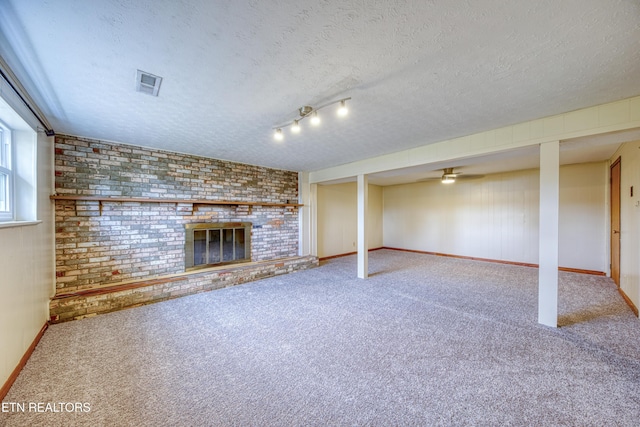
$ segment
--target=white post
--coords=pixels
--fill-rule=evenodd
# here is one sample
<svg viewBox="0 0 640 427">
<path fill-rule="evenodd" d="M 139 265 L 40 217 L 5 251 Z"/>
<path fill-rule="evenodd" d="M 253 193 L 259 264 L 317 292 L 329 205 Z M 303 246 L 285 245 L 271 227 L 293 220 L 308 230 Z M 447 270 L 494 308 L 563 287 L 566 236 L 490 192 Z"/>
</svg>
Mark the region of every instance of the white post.
<svg viewBox="0 0 640 427">
<path fill-rule="evenodd" d="M 298 194 L 299 198 L 298 202 L 304 205 L 298 209 L 299 231 L 298 256 L 305 256 L 311 253 L 311 247 L 310 243 L 311 239 L 311 211 L 310 207 L 311 201 L 311 195 L 308 172 L 298 172 Z"/>
<path fill-rule="evenodd" d="M 539 269 L 538 298 L 538 323 L 557 328 L 558 300 L 558 254 L 559 192 L 559 140 L 540 144 L 540 207 L 539 230 Z"/>
<path fill-rule="evenodd" d="M 318 184 L 310 184 L 310 189 L 309 198 L 310 202 L 309 211 L 310 223 L 309 250 L 310 250 L 309 254 L 314 256 L 318 256 L 317 235 L 317 217 L 318 219 L 317 210 L 318 206 L 317 205 L 318 201 L 317 196 L 317 190 Z"/>
<path fill-rule="evenodd" d="M 357 180 L 357 254 L 357 277 L 364 279 L 368 277 L 368 241 L 366 221 L 368 212 L 368 179 L 367 175 L 358 175 Z"/>
</svg>

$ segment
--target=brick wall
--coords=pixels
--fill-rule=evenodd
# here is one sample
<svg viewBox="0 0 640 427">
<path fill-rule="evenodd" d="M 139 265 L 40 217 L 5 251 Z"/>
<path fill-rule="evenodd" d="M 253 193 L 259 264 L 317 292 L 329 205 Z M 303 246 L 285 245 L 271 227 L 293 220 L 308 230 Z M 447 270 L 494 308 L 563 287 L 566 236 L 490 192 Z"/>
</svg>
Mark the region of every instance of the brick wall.
<svg viewBox="0 0 640 427">
<path fill-rule="evenodd" d="M 252 222 L 252 261 L 261 261 L 298 256 L 298 209 L 294 207 L 195 205 L 181 203 L 109 202 L 56 200 L 56 271 L 58 293 L 184 272 L 184 224 L 201 222 Z M 58 135 L 55 144 L 55 182 L 57 195 L 71 195 L 168 199 L 198 199 L 277 203 L 295 202 L 298 198 L 297 173 L 168 152 L 75 137 Z"/>
</svg>

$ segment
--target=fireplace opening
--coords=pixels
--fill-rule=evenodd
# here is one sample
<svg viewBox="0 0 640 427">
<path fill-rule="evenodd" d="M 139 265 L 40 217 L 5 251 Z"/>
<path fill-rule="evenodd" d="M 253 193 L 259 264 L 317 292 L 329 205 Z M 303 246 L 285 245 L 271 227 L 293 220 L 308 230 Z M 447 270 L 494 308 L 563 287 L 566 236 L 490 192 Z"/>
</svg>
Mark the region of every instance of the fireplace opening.
<svg viewBox="0 0 640 427">
<path fill-rule="evenodd" d="M 185 225 L 185 270 L 190 270 L 213 266 L 251 261 L 251 230 L 252 224 L 248 222 L 230 222 L 228 223 L 209 223 L 189 224 Z"/>
</svg>

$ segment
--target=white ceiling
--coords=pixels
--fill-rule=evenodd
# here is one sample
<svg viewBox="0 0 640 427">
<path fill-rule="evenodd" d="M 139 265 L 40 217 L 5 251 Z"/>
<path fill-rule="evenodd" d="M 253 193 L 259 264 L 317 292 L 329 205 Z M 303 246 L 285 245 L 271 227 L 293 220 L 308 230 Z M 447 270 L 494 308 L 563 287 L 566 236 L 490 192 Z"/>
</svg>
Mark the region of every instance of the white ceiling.
<svg viewBox="0 0 640 427">
<path fill-rule="evenodd" d="M 0 0 L 0 52 L 29 90 L 57 132 L 298 171 L 310 171 L 573 110 L 640 95 L 640 1 L 630 0 L 435 0 L 373 1 L 351 0 L 228 0 Z M 272 127 L 295 118 L 299 106 L 313 105 L 351 96 L 349 117 L 338 120 L 327 107 L 320 128 L 303 127 L 302 134 L 293 136 L 285 129 L 285 141 L 278 143 L 272 138 Z M 134 92 L 137 68 L 164 77 L 158 98 Z"/>
</svg>

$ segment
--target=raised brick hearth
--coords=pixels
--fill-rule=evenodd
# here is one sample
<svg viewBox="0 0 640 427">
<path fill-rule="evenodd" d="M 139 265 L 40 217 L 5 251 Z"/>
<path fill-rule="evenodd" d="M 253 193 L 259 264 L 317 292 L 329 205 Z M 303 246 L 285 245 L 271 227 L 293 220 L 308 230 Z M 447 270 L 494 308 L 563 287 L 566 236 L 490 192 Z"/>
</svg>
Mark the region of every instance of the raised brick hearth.
<svg viewBox="0 0 640 427">
<path fill-rule="evenodd" d="M 209 291 L 244 283 L 267 277 L 290 273 L 318 266 L 318 258 L 309 256 L 282 260 L 268 261 L 223 267 L 180 276 L 167 277 L 144 281 L 128 283 L 116 286 L 80 291 L 77 296 L 72 293 L 59 294 L 51 301 L 50 308 L 51 323 L 57 323 L 90 317 L 100 314 L 162 301 L 186 295 Z"/>
</svg>

